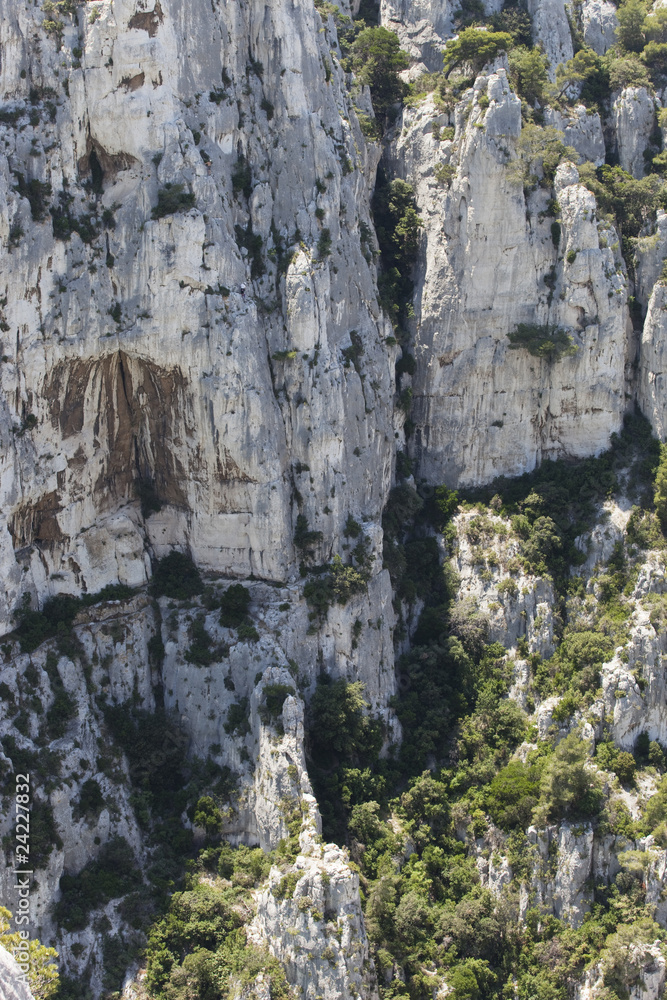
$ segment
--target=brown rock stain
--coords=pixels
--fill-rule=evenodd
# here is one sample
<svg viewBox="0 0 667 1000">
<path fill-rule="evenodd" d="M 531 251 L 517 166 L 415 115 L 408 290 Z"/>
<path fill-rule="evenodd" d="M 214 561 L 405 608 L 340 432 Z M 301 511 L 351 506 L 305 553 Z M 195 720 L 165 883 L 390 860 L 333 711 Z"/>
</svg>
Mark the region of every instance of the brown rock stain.
<svg viewBox="0 0 667 1000">
<path fill-rule="evenodd" d="M 89 428 L 95 435 L 95 446 L 104 451 L 104 465 L 94 486 L 98 506 L 108 506 L 108 501 L 134 499 L 136 480 L 153 481 L 161 502 L 179 506 L 187 506 L 185 491 L 186 472 L 175 453 L 174 444 L 176 425 L 186 408 L 186 381 L 179 368 L 164 369 L 149 361 L 120 351 L 103 357 L 71 360 L 57 365 L 43 392 L 50 404 L 51 418 L 65 440 Z M 81 446 L 72 463 L 75 467 L 81 463 Z"/>
<path fill-rule="evenodd" d="M 18 549 L 31 545 L 36 542 L 45 545 L 50 545 L 63 540 L 64 536 L 61 530 L 56 516 L 62 509 L 58 494 L 55 490 L 42 496 L 38 500 L 21 505 L 15 511 L 9 520 L 9 529 L 12 536 L 14 549 Z"/>
<path fill-rule="evenodd" d="M 160 5 L 159 0 L 156 0 L 155 6 L 152 11 L 138 11 L 133 15 L 128 23 L 128 28 L 142 30 L 146 31 L 150 37 L 154 37 L 157 33 L 159 26 L 164 21 L 164 16 Z"/>
</svg>

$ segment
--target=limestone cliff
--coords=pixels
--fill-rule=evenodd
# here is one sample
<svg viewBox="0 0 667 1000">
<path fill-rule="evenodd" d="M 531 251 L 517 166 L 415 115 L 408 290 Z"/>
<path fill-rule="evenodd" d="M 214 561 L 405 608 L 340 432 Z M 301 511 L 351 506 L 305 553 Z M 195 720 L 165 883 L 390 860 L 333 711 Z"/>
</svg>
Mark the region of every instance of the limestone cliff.
<svg viewBox="0 0 667 1000">
<path fill-rule="evenodd" d="M 272 982 L 311 998 L 373 998 L 417 987 L 441 998 L 450 990 L 456 930 L 447 931 L 453 895 L 429 925 L 424 900 L 446 867 L 445 854 L 419 855 L 439 819 L 408 816 L 413 782 L 460 765 L 466 720 L 457 700 L 469 683 L 402 712 L 437 656 L 494 663 L 479 684 L 523 734 L 510 757 L 475 764 L 480 796 L 471 807 L 460 774 L 448 785 L 446 849 L 518 933 L 538 914 L 575 929 L 621 885 L 665 928 L 666 855 L 660 826 L 640 827 L 658 788 L 666 736 L 663 536 L 628 452 L 609 460 L 618 478 L 603 492 L 589 481 L 559 509 L 559 488 L 516 501 L 470 499 L 440 522 L 433 514 L 434 486 L 463 489 L 608 452 L 635 403 L 664 441 L 665 208 L 647 204 L 631 238 L 608 209 L 597 168 L 615 162 L 646 192 L 658 178 L 664 91 L 651 83 L 623 84 L 593 108 L 580 82 L 527 102 L 512 57 L 500 56 L 443 95 L 442 49 L 470 14 L 449 3 L 383 1 L 367 18 L 397 33 L 415 89 L 402 107 L 376 121 L 364 68 L 355 78 L 342 38 L 360 5 L 159 0 L 48 0 L 40 5 L 3 0 L 0 22 L 0 631 L 0 718 L 3 846 L 11 842 L 11 775 L 25 765 L 33 774 L 36 882 L 30 895 L 34 925 L 60 952 L 63 970 L 97 997 L 124 985 L 128 996 L 146 997 L 145 940 L 178 888 L 214 895 L 258 963 L 252 984 L 231 976 L 230 995 L 271 997 Z M 493 770 L 543 761 L 574 734 L 584 741 L 605 817 L 595 824 L 539 812 L 539 781 L 518 840 L 490 816 Z M 543 63 L 545 89 L 584 42 L 601 57 L 616 41 L 616 8 L 603 0 L 532 0 L 520 10 Z M 372 718 L 375 760 L 348 760 L 340 738 L 327 771 L 308 759 L 307 713 L 321 682 L 349 682 Z M 376 188 L 378 166 L 382 182 L 405 181 L 419 217 L 412 291 L 402 319 L 387 299 Z M 630 939 L 628 995 L 654 999 L 664 990 L 665 960 L 652 924 Z M 446 701 L 448 735 L 403 773 L 401 717 L 413 729 Z M 185 597 L 150 589 L 161 558 L 183 552 L 204 579 Z M 610 956 L 600 946 L 591 964 L 568 976 L 569 995 L 593 1000 L 611 983 Z M 559 649 L 599 631 L 603 652 L 565 684 Z M 85 598 L 62 626 L 28 635 L 29 616 L 62 595 Z M 324 843 L 315 786 L 338 798 L 347 847 Z M 248 604 L 238 620 L 220 613 L 230 586 L 242 579 Z M 520 327 L 549 331 L 563 350 L 517 342 Z M 233 868 L 219 840 L 239 848 L 260 847 L 247 869 Z M 400 957 L 422 917 L 432 952 Z M 562 521 L 595 495 L 571 547 Z M 515 7 L 490 0 L 471 13 L 490 22 Z M 631 750 L 644 768 L 633 786 L 620 778 Z M 385 522 L 396 483 L 403 492 L 398 526 Z M 0 984 L 10 998 L 25 999 L 0 960 Z M 11 906 L 12 866 L 6 852 L 0 885 Z M 525 555 L 538 521 L 544 559 Z M 193 989 L 186 962 L 171 986 Z M 116 867 L 114 886 L 85 889 Z"/>
</svg>

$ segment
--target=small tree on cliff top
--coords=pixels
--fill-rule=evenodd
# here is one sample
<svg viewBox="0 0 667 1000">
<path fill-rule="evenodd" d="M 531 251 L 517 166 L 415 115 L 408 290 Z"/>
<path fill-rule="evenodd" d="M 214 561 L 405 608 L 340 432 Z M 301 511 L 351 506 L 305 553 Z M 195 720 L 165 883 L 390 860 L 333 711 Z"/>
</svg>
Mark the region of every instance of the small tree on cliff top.
<svg viewBox="0 0 667 1000">
<path fill-rule="evenodd" d="M 506 32 L 493 32 L 482 28 L 470 27 L 460 32 L 458 37 L 447 42 L 444 54 L 444 70 L 446 79 L 454 69 L 464 63 L 470 63 L 476 75 L 486 64 L 496 58 L 500 52 L 508 50 L 513 44 L 512 36 Z"/>
</svg>

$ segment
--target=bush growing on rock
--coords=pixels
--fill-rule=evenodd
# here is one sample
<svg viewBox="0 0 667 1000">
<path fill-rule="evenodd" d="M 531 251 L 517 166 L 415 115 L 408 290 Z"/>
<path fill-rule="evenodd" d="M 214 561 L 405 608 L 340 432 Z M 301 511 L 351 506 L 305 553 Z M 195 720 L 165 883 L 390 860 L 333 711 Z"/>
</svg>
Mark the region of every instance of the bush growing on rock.
<svg viewBox="0 0 667 1000">
<path fill-rule="evenodd" d="M 569 333 L 561 328 L 551 324 L 543 325 L 520 323 L 514 331 L 508 334 L 512 350 L 524 349 L 534 356 L 552 362 L 574 355 L 578 349 Z"/>
<path fill-rule="evenodd" d="M 34 1000 L 47 1000 L 59 992 L 60 980 L 57 963 L 58 955 L 56 949 L 44 947 L 38 939 L 32 939 L 27 942 L 23 940 L 18 932 L 10 930 L 12 916 L 11 911 L 0 905 L 0 944 L 10 955 L 17 951 L 22 952 L 27 950 L 29 967 L 26 978 L 28 986 Z M 22 959 L 17 959 L 22 963 Z"/>
<path fill-rule="evenodd" d="M 541 104 L 545 102 L 549 85 L 549 79 L 547 70 L 548 60 L 538 49 L 525 46 L 519 46 L 512 49 L 509 54 L 510 74 L 512 84 L 517 93 L 532 106 L 539 102 Z"/>
<path fill-rule="evenodd" d="M 81 787 L 77 808 L 78 815 L 86 817 L 97 817 L 105 805 L 105 800 L 99 784 L 96 780 L 91 778 L 85 781 Z"/>
<path fill-rule="evenodd" d="M 59 923 L 69 931 L 81 930 L 87 926 L 89 911 L 125 894 L 141 885 L 141 874 L 130 846 L 124 838 L 116 837 L 108 842 L 100 851 L 97 859 L 88 863 L 78 875 L 62 875 L 60 881 L 61 898 L 55 907 L 55 916 Z"/>
<path fill-rule="evenodd" d="M 152 209 L 152 219 L 159 219 L 171 214 L 186 211 L 195 206 L 195 197 L 194 193 L 187 191 L 183 183 L 167 183 L 164 187 L 159 189 L 157 205 Z"/>
<path fill-rule="evenodd" d="M 218 807 L 211 796 L 203 796 L 199 798 L 194 809 L 193 821 L 196 826 L 204 829 L 209 837 L 215 836 L 220 833 L 222 826 L 222 815 Z"/>
<path fill-rule="evenodd" d="M 397 74 L 408 67 L 410 63 L 408 55 L 400 49 L 400 44 L 397 35 L 383 27 L 369 27 L 362 30 L 351 45 L 350 56 L 350 67 L 357 75 L 361 83 L 369 86 L 377 120 L 384 126 L 389 122 L 394 105 L 400 101 L 406 92 L 406 87 Z"/>
<path fill-rule="evenodd" d="M 188 554 L 174 550 L 158 561 L 153 574 L 152 589 L 155 596 L 163 596 L 179 600 L 187 600 L 201 593 L 204 588 L 199 572 L 192 559 Z"/>
<path fill-rule="evenodd" d="M 617 12 L 618 26 L 616 33 L 619 44 L 624 51 L 640 53 L 645 43 L 643 27 L 646 16 L 646 8 L 642 0 L 626 0 L 619 7 Z"/>
<path fill-rule="evenodd" d="M 667 535 L 667 445 L 662 444 L 660 450 L 660 457 L 655 479 L 654 501 L 656 513 L 659 519 L 663 532 Z"/>
<path fill-rule="evenodd" d="M 417 257 L 419 242 L 419 231 L 423 223 L 417 212 L 413 188 L 399 178 L 387 183 L 384 175 L 380 173 L 373 198 L 372 207 L 382 264 L 382 273 L 378 282 L 382 302 L 395 325 L 403 321 L 413 292 L 411 272 Z"/>
<path fill-rule="evenodd" d="M 449 76 L 454 69 L 464 64 L 471 64 L 474 74 L 479 73 L 485 65 L 495 59 L 501 51 L 506 51 L 511 48 L 513 41 L 512 36 L 506 32 L 496 32 L 474 27 L 468 27 L 461 31 L 457 38 L 449 40 L 446 44 L 444 52 L 444 65 L 445 79 Z"/>
<path fill-rule="evenodd" d="M 220 600 L 221 615 L 219 623 L 225 627 L 234 628 L 239 626 L 246 621 L 251 598 L 249 590 L 241 584 L 232 584 L 225 591 Z"/>
<path fill-rule="evenodd" d="M 585 820 L 596 816 L 601 808 L 603 797 L 599 779 L 588 765 L 588 744 L 582 740 L 579 732 L 573 731 L 559 743 L 545 766 L 540 783 L 540 800 L 534 812 L 534 822 L 539 825 L 560 820 Z"/>
</svg>

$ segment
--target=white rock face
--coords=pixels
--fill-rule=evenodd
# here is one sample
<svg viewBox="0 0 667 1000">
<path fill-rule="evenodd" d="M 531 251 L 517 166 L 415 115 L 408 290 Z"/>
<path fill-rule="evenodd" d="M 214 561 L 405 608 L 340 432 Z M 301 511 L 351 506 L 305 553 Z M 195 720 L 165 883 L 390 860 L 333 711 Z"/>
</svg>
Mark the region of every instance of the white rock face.
<svg viewBox="0 0 667 1000">
<path fill-rule="evenodd" d="M 527 7 L 532 18 L 533 36 L 533 43 L 542 47 L 549 60 L 549 66 L 550 78 L 554 81 L 557 66 L 571 59 L 573 55 L 573 47 L 570 27 L 566 10 L 565 0 L 529 0 Z"/>
<path fill-rule="evenodd" d="M 643 413 L 649 420 L 656 435 L 663 441 L 667 438 L 667 413 L 665 408 L 667 396 L 667 319 L 667 286 L 661 283 L 655 285 L 651 294 L 642 334 L 639 371 L 638 399 Z"/>
<path fill-rule="evenodd" d="M 666 976 L 666 962 L 659 940 L 647 945 L 638 944 L 631 949 L 628 958 L 638 970 L 637 982 L 628 993 L 630 1000 L 656 1000 L 663 996 Z M 604 979 L 600 966 L 596 965 L 586 972 L 581 983 L 576 985 L 574 995 L 577 1000 L 595 1000 L 604 988 Z"/>
<path fill-rule="evenodd" d="M 501 642 L 507 649 L 515 649 L 520 638 L 527 639 L 530 650 L 548 658 L 554 651 L 553 610 L 556 598 L 551 582 L 526 573 L 519 568 L 517 559 L 520 543 L 508 522 L 499 517 L 490 517 L 480 526 L 480 517 L 474 513 L 462 513 L 453 519 L 456 535 L 453 565 L 461 582 L 459 592 L 459 599 L 472 598 L 489 620 L 489 642 Z"/>
<path fill-rule="evenodd" d="M 550 108 L 545 109 L 545 124 L 563 132 L 565 144 L 574 148 L 584 161 L 594 162 L 597 167 L 605 161 L 605 146 L 600 117 L 598 113 L 590 114 L 587 108 L 582 105 L 577 105 L 569 114 Z"/>
<path fill-rule="evenodd" d="M 662 630 L 656 628 L 651 624 L 648 610 L 637 610 L 634 615 L 630 642 L 609 664 L 605 664 L 602 671 L 602 686 L 604 694 L 605 713 L 614 741 L 624 749 L 632 750 L 639 732 L 647 732 L 651 740 L 667 741 L 667 677 L 665 655 L 667 651 L 667 638 Z"/>
<path fill-rule="evenodd" d="M 581 15 L 583 27 L 584 41 L 599 55 L 604 55 L 609 48 L 616 43 L 616 30 L 618 23 L 615 5 L 607 0 L 583 0 L 581 7 Z"/>
<path fill-rule="evenodd" d="M 232 842 L 255 843 L 270 851 L 288 834 L 288 823 L 296 810 L 301 819 L 301 850 L 310 853 L 321 830 L 319 813 L 307 774 L 304 755 L 303 706 L 300 690 L 313 684 L 323 657 L 318 657 L 317 636 L 309 636 L 306 645 L 296 640 L 306 632 L 307 612 L 297 593 L 251 583 L 251 613 L 260 636 L 256 641 L 240 642 L 234 630 L 219 626 L 219 614 L 172 606 L 165 598 L 157 604 L 141 594 L 128 601 L 97 605 L 80 614 L 75 631 L 85 656 L 83 662 L 55 655 L 48 643 L 29 655 L 18 653 L 17 643 L 0 666 L 0 679 L 10 693 L 0 701 L 0 736 L 13 735 L 20 751 L 40 754 L 36 741 L 55 693 L 47 668 L 56 671 L 77 709 L 64 734 L 48 746 L 61 757 L 51 778 L 34 783 L 34 801 L 51 806 L 58 843 L 40 866 L 31 895 L 31 918 L 42 940 L 57 947 L 71 974 L 82 974 L 91 960 L 93 989 L 101 989 L 101 937 L 92 930 L 93 919 L 104 914 L 116 930 L 124 926 L 115 900 L 91 916 L 91 927 L 83 931 L 57 932 L 51 906 L 58 900 L 60 876 L 79 873 L 112 837 L 125 837 L 140 865 L 146 860 L 146 845 L 133 808 L 131 775 L 122 754 L 117 757 L 96 696 L 100 693 L 109 704 L 155 711 L 159 698 L 182 731 L 179 746 L 184 757 L 210 758 L 231 770 L 238 785 L 225 816 L 224 836 Z M 340 632 L 327 654 L 338 661 L 338 676 L 346 676 L 356 656 L 351 649 L 352 625 L 357 615 L 364 614 L 363 603 L 340 609 L 336 621 Z M 369 678 L 369 695 L 399 736 L 386 704 L 395 686 L 389 659 L 384 672 L 372 658 L 362 666 Z M 220 652 L 213 663 L 204 667 L 188 661 L 193 616 L 202 615 L 204 625 Z M 96 780 L 106 803 L 96 815 L 81 815 L 77 807 L 84 782 Z M 265 687 L 282 684 L 288 692 L 279 720 L 266 715 Z M 231 705 L 246 704 L 247 731 L 227 732 L 225 726 Z M 387 623 L 362 633 L 358 642 L 391 649 Z M 148 642 L 159 632 L 166 650 L 161 667 L 151 661 Z M 14 877 L 8 864 L 0 872 L 1 899 L 12 900 Z M 359 881 L 348 869 L 347 903 L 351 908 Z M 20 735 L 13 723 L 19 707 L 27 708 L 27 724 Z M 10 834 L 12 816 L 6 811 L 0 825 L 0 835 Z M 289 613 L 278 607 L 289 594 L 294 602 Z M 360 902 L 356 895 L 356 920 L 361 921 Z"/>
<path fill-rule="evenodd" d="M 33 1000 L 33 996 L 29 988 L 25 977 L 18 964 L 10 954 L 0 945 L 0 994 L 4 1000 Z"/>
<path fill-rule="evenodd" d="M 415 185 L 418 208 L 424 220 L 423 257 L 418 270 L 412 416 L 417 426 L 411 446 L 420 474 L 433 482 L 473 484 L 526 471 L 545 458 L 599 453 L 608 446 L 611 432 L 619 430 L 626 406 L 627 286 L 616 235 L 598 223 L 594 196 L 578 182 L 577 169 L 564 163 L 558 170 L 555 187 L 562 218 L 559 251 L 553 244 L 550 219 L 544 217 L 548 192 L 539 188 L 525 201 L 520 180 L 516 180 L 515 150 L 521 131 L 520 102 L 511 92 L 504 69 L 480 79 L 457 109 L 455 142 L 436 143 L 431 132 L 437 120 L 429 103 L 404 113 L 403 128 L 392 149 L 392 167 Z M 507 336 L 520 323 L 554 323 L 569 331 L 578 349 L 575 355 L 550 364 L 522 350 L 511 349 Z M 440 186 L 433 171 L 438 162 L 457 167 L 450 187 Z M 483 94 L 491 101 L 486 111 L 478 103 Z"/>
<path fill-rule="evenodd" d="M 453 15 L 458 6 L 446 0 L 438 0 L 434 4 L 428 0 L 415 3 L 408 0 L 380 0 L 380 24 L 397 34 L 401 42 L 401 46 L 412 58 L 421 62 L 424 68 L 432 72 L 441 71 L 443 66 L 442 53 L 446 40 L 455 34 Z"/>
<path fill-rule="evenodd" d="M 641 179 L 645 174 L 645 165 L 644 154 L 655 126 L 655 101 L 645 87 L 628 87 L 618 94 L 612 104 L 612 123 L 615 134 L 617 155 L 620 166 L 634 176 Z"/>
<path fill-rule="evenodd" d="M 311 841 L 295 862 L 294 871 L 298 878 L 291 898 L 280 898 L 280 883 L 284 877 L 278 868 L 272 869 L 267 887 L 257 895 L 257 914 L 248 930 L 249 941 L 259 945 L 266 944 L 285 966 L 290 981 L 301 988 L 303 996 L 311 1000 L 322 997 L 326 1000 L 377 1000 L 377 990 L 371 983 L 368 945 L 360 907 L 358 875 L 348 867 L 346 853 L 333 845 L 322 846 Z"/>
<path fill-rule="evenodd" d="M 630 505 L 626 503 L 622 508 L 618 503 L 608 502 L 603 505 L 596 523 L 589 532 L 575 539 L 575 546 L 587 558 L 577 567 L 573 567 L 572 574 L 580 576 L 585 579 L 593 575 L 596 567 L 606 564 L 611 557 L 615 546 L 623 540 L 628 521 L 631 513 Z M 587 587 L 592 588 L 592 584 L 588 583 Z"/>
<path fill-rule="evenodd" d="M 667 254 L 667 213 L 661 209 L 657 209 L 655 233 L 638 239 L 635 253 L 636 257 L 636 280 L 635 284 L 636 296 L 646 311 L 655 284 L 660 276 L 664 259 Z"/>
<path fill-rule="evenodd" d="M 549 907 L 557 917 L 579 927 L 590 906 L 590 892 L 586 884 L 592 872 L 594 833 L 588 825 L 575 829 L 565 822 L 556 827 L 548 827 L 543 831 L 537 831 L 533 826 L 528 829 L 528 840 L 536 846 L 539 859 L 532 883 L 539 903 Z M 550 854 L 556 855 L 555 873 L 548 875 Z"/>
<path fill-rule="evenodd" d="M 140 585 L 150 572 L 146 549 L 159 556 L 173 546 L 187 547 L 201 566 L 233 575 L 293 579 L 299 561 L 290 543 L 299 502 L 312 530 L 322 530 L 321 562 L 332 555 L 348 513 L 377 522 L 390 481 L 392 445 L 393 356 L 383 343 L 389 329 L 378 308 L 373 268 L 362 255 L 358 219 L 369 223 L 368 194 L 377 155 L 364 145 L 332 45 L 313 6 L 279 7 L 254 30 L 254 11 L 180 6 L 171 0 L 137 14 L 134 3 L 104 0 L 93 23 L 81 8 L 79 29 L 65 29 L 70 49 L 83 34 L 81 66 L 63 67 L 52 37 L 44 35 L 39 8 L 13 4 L 3 27 L 2 98 L 22 108 L 30 87 L 57 83 L 54 122 L 40 103 L 40 127 L 1 126 L 0 187 L 6 303 L 3 313 L 0 485 L 3 515 L 0 554 L 5 590 L 0 601 L 0 625 L 6 628 L 20 592 L 94 591 L 117 579 Z M 27 200 L 17 195 L 11 170 L 51 185 L 55 202 L 71 193 L 70 216 L 91 215 L 98 232 L 87 245 L 75 231 L 68 241 L 54 239 L 51 223 L 33 221 Z M 182 184 L 195 196 L 192 210 L 151 219 L 151 207 L 166 184 Z M 248 249 L 237 244 L 249 225 L 263 247 L 252 275 Z M 148 483 L 162 508 L 140 515 L 136 484 Z M 241 156 L 249 171 L 249 200 L 230 179 Z M 88 208 L 92 168 L 103 170 L 103 196 Z M 359 362 L 343 366 L 353 330 Z M 332 255 L 317 253 L 321 233 L 331 233 Z M 10 226 L 25 230 L 17 246 L 7 247 Z M 246 77 L 250 37 L 256 70 Z M 39 156 L 29 155 L 29 136 L 38 141 Z M 30 64 L 31 80 L 19 75 Z"/>
</svg>

